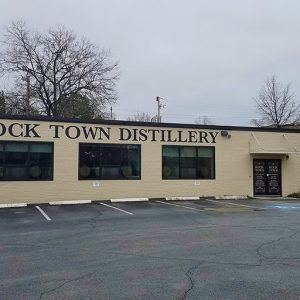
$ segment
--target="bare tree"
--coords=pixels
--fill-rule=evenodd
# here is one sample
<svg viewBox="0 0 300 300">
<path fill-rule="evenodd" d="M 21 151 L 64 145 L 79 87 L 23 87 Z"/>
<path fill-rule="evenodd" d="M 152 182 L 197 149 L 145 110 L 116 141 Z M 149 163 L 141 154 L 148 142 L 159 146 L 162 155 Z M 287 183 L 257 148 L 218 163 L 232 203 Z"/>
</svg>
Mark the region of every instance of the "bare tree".
<svg viewBox="0 0 300 300">
<path fill-rule="evenodd" d="M 128 117 L 127 120 L 130 121 L 134 121 L 147 122 L 151 122 L 151 115 L 149 113 L 143 112 L 137 112 L 137 113 L 133 115 Z"/>
<path fill-rule="evenodd" d="M 209 117 L 207 116 L 202 116 L 204 117 L 199 116 L 196 120 L 195 118 L 195 124 L 202 125 L 212 125 L 213 123 Z"/>
<path fill-rule="evenodd" d="M 46 33 L 34 32 L 28 29 L 24 21 L 12 22 L 6 30 L 3 42 L 4 50 L 0 55 L 0 71 L 10 74 L 15 74 L 16 87 L 25 83 L 21 79 L 30 78 L 29 84 L 31 105 L 42 114 L 50 116 L 60 116 L 65 107 L 64 101 L 75 95 L 79 95 L 89 100 L 93 107 L 102 108 L 109 104 L 116 102 L 116 95 L 115 88 L 118 77 L 118 67 L 117 63 L 111 63 L 109 52 L 103 49 L 101 50 L 95 45 L 83 38 L 79 40 L 74 33 L 61 26 L 53 29 L 49 29 Z"/>
<path fill-rule="evenodd" d="M 256 107 L 259 118 L 252 120 L 252 123 L 257 126 L 269 126 L 280 127 L 286 124 L 294 123 L 300 120 L 300 106 L 296 103 L 294 94 L 291 92 L 289 84 L 285 86 L 282 85 L 274 75 L 266 80 L 264 85 L 261 89 L 258 95 L 254 100 L 256 104 Z"/>
</svg>

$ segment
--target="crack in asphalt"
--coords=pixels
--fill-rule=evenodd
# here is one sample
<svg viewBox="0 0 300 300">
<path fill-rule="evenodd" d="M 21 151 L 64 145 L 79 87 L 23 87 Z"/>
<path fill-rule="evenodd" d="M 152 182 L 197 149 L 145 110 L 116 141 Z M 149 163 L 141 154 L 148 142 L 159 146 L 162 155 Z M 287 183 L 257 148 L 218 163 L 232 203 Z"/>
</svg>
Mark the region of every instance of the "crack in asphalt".
<svg viewBox="0 0 300 300">
<path fill-rule="evenodd" d="M 100 221 L 96 218 L 93 218 L 88 221 L 90 228 L 82 231 L 78 232 L 72 234 L 68 233 L 66 235 L 55 237 L 40 241 L 35 244 L 29 243 L 5 243 L 0 246 L 1 248 L 8 247 L 41 247 L 45 244 L 55 241 L 68 239 L 85 234 L 92 233 L 97 227 L 97 222 Z M 213 228 L 224 227 L 224 225 L 197 223 L 201 226 L 194 226 L 173 228 L 160 228 L 158 233 L 152 233 L 152 236 L 163 235 L 167 233 L 173 233 L 177 231 L 181 231 L 209 228 Z M 274 229 L 276 228 L 281 229 L 286 228 L 291 230 L 295 230 L 289 226 L 271 226 L 273 225 L 265 226 L 259 226 L 237 225 L 230 225 L 226 227 L 234 228 L 238 228 L 261 229 Z M 145 234 L 149 234 L 149 231 L 144 233 L 140 233 L 131 235 L 133 237 L 145 236 Z M 295 224 L 295 226 L 299 226 L 300 224 Z M 123 235 L 124 233 L 120 234 Z"/>
<path fill-rule="evenodd" d="M 93 276 L 98 270 L 96 270 L 96 271 L 84 274 L 80 276 L 70 279 L 62 279 L 63 283 L 51 289 L 44 291 L 42 291 L 37 299 L 40 300 L 47 294 L 50 294 L 58 290 L 67 284 L 76 281 L 81 280 L 87 277 Z"/>
<path fill-rule="evenodd" d="M 108 254 L 124 256 L 131 256 L 143 258 L 156 259 L 173 260 L 194 262 L 195 264 L 188 269 L 185 273 L 185 276 L 188 280 L 189 284 L 188 288 L 184 291 L 181 299 L 186 299 L 195 287 L 194 272 L 202 265 L 208 264 L 241 266 L 258 267 L 271 264 L 285 265 L 289 266 L 291 265 L 281 260 L 295 260 L 300 259 L 300 257 L 272 257 L 264 254 L 266 247 L 269 247 L 284 240 L 294 238 L 300 231 L 300 229 L 291 227 L 293 226 L 258 226 L 236 225 L 230 225 L 227 227 L 236 228 L 242 228 L 263 229 L 287 229 L 293 232 L 270 241 L 265 242 L 259 245 L 255 250 L 258 259 L 258 263 L 244 263 L 220 261 L 200 260 L 192 258 L 180 257 L 168 257 L 134 253 L 129 253 L 109 251 L 103 251 L 103 254 L 107 253 Z M 97 227 L 98 218 L 96 217 L 88 220 L 85 230 L 72 234 L 46 239 L 48 240 L 41 241 L 36 244 L 27 244 L 7 243 L 6 246 L 13 247 L 45 247 L 54 246 L 49 243 L 61 240 L 66 238 L 71 239 L 80 236 L 92 233 Z M 97 270 L 92 271 L 73 278 L 67 279 L 55 280 L 61 283 L 50 289 L 42 290 L 38 298 L 39 300 L 48 295 L 62 288 L 66 285 L 75 281 L 79 281 L 85 278 L 93 276 L 99 272 L 98 267 L 103 264 L 102 262 L 100 265 L 96 265 Z M 215 225 L 202 224 L 198 227 L 217 227 L 225 225 Z M 294 226 L 299 226 L 300 224 L 293 223 Z M 68 248 L 55 245 L 55 247 L 64 248 Z M 280 262 L 272 262 L 272 260 L 277 260 Z M 117 261 L 123 258 L 116 258 Z M 83 248 L 81 250 L 89 250 Z M 194 222 L 199 224 L 198 222 Z"/>
<path fill-rule="evenodd" d="M 202 263 L 203 262 L 199 262 L 191 267 L 186 271 L 185 276 L 188 278 L 189 282 L 189 286 L 184 292 L 181 298 L 183 300 L 185 300 L 190 292 L 191 292 L 195 285 L 195 283 L 192 276 L 194 271 L 199 268 Z"/>
<path fill-rule="evenodd" d="M 256 248 L 256 254 L 257 254 L 259 258 L 260 264 L 262 264 L 264 259 L 267 260 L 288 260 L 286 259 L 295 260 L 300 259 L 300 257 L 276 257 L 266 256 L 266 255 L 262 253 L 263 248 L 270 246 L 285 239 L 290 239 L 296 236 L 300 231 L 300 229 L 294 229 L 292 230 L 295 231 L 287 236 L 282 236 L 274 240 L 263 243 Z"/>
</svg>

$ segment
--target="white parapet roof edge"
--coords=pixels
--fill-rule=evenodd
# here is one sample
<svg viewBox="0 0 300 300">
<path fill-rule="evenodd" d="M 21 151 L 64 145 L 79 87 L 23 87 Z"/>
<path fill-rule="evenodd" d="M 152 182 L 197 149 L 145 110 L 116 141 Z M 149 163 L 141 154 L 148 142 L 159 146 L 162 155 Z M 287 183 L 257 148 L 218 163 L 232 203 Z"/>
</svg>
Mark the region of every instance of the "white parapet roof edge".
<svg viewBox="0 0 300 300">
<path fill-rule="evenodd" d="M 185 197 L 179 196 L 181 197 L 166 197 L 165 200 L 198 200 L 201 198 L 199 197 Z"/>
<path fill-rule="evenodd" d="M 0 204 L 0 208 L 7 208 L 22 207 L 26 207 L 27 205 L 27 203 L 16 203 L 12 204 Z"/>
<path fill-rule="evenodd" d="M 66 205 L 81 204 L 87 204 L 91 203 L 91 200 L 69 200 L 67 201 L 57 201 L 49 202 L 50 205 Z"/>
<path fill-rule="evenodd" d="M 119 199 L 112 199 L 109 201 L 114 202 L 136 202 L 149 201 L 149 198 L 121 198 Z"/>
</svg>

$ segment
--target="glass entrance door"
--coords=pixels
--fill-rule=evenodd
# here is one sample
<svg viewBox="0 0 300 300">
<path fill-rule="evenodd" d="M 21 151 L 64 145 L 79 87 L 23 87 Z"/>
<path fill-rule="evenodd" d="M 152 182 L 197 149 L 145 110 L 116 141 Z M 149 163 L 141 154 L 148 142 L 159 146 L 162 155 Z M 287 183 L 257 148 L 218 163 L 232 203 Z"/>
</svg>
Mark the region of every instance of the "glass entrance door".
<svg viewBox="0 0 300 300">
<path fill-rule="evenodd" d="M 273 159 L 269 160 L 265 159 L 253 159 L 254 187 L 254 195 L 281 195 L 281 160 L 277 160 Z"/>
</svg>

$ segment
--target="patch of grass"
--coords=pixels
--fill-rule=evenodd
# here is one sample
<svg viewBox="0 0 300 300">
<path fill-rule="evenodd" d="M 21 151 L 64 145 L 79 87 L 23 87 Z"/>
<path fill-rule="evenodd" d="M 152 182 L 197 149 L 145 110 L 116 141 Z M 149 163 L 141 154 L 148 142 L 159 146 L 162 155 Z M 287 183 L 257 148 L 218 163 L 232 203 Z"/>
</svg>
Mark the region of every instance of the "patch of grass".
<svg viewBox="0 0 300 300">
<path fill-rule="evenodd" d="M 298 193 L 294 193 L 287 195 L 287 197 L 300 198 L 300 192 L 296 192 Z"/>
</svg>

